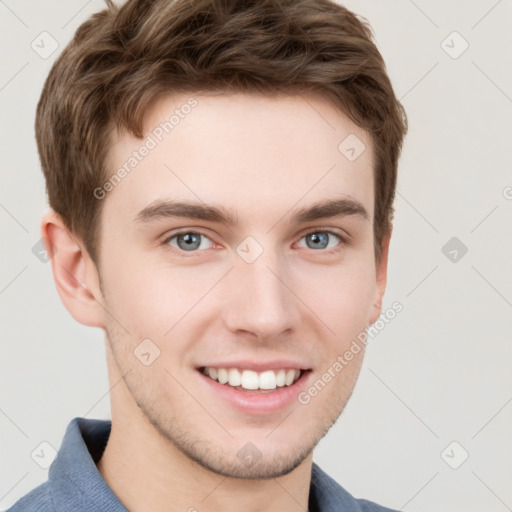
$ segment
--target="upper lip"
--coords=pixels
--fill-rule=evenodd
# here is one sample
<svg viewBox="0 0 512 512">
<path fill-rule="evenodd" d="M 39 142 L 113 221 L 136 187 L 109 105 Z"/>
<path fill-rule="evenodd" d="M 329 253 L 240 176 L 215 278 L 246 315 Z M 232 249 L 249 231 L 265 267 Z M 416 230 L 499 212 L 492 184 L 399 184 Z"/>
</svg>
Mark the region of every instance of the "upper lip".
<svg viewBox="0 0 512 512">
<path fill-rule="evenodd" d="M 238 368 L 251 370 L 259 372 L 266 370 L 277 370 L 287 368 L 293 369 L 308 370 L 310 367 L 300 362 L 288 359 L 276 359 L 272 360 L 264 361 L 244 360 L 226 361 L 208 363 L 197 366 L 198 369 L 206 367 L 211 368 Z"/>
</svg>

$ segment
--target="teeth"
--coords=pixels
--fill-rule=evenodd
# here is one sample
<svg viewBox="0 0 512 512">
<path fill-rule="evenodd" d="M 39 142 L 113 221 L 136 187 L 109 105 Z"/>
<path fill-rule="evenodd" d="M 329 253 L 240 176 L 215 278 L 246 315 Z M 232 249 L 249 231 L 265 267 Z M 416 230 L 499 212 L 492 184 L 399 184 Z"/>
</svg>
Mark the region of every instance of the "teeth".
<svg viewBox="0 0 512 512">
<path fill-rule="evenodd" d="M 285 384 L 286 373 L 285 370 L 279 370 L 276 376 L 276 385 L 279 387 L 283 387 Z"/>
<path fill-rule="evenodd" d="M 229 385 L 234 387 L 242 385 L 241 384 L 241 376 L 239 371 L 235 369 L 229 369 L 228 373 L 229 379 Z"/>
<path fill-rule="evenodd" d="M 285 385 L 287 386 L 291 385 L 294 381 L 295 377 L 295 370 L 289 370 L 286 374 L 285 381 Z"/>
<path fill-rule="evenodd" d="M 203 369 L 203 373 L 212 379 L 216 380 L 222 384 L 227 384 L 233 387 L 240 387 L 247 390 L 272 390 L 278 387 L 289 386 L 293 384 L 299 377 L 302 372 L 298 369 L 291 369 L 269 370 L 258 373 L 252 370 L 239 370 L 235 368 L 212 368 L 208 367 Z"/>
<path fill-rule="evenodd" d="M 217 380 L 222 384 L 223 384 L 227 383 L 229 379 L 227 370 L 223 368 L 219 368 L 217 374 L 218 372 Z"/>
<path fill-rule="evenodd" d="M 259 380 L 257 372 L 249 370 L 244 370 L 241 375 L 241 386 L 245 389 L 253 390 L 258 389 L 259 385 Z M 237 372 L 239 370 L 233 370 Z"/>
<path fill-rule="evenodd" d="M 274 372 L 270 370 L 264 372 L 259 375 L 259 387 L 262 389 L 275 389 L 276 387 L 276 376 Z"/>
</svg>

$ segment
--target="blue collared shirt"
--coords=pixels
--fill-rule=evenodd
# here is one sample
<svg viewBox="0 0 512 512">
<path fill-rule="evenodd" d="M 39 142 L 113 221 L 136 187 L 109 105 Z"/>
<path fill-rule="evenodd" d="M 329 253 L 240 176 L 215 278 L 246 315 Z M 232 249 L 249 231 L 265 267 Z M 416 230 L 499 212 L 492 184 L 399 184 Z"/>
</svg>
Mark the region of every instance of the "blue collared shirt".
<svg viewBox="0 0 512 512">
<path fill-rule="evenodd" d="M 111 428 L 111 421 L 76 417 L 69 424 L 57 456 L 50 467 L 48 480 L 31 491 L 15 503 L 7 512 L 24 512 L 28 511 L 47 512 L 128 512 L 107 484 L 95 465 L 101 457 L 106 446 Z M 309 512 L 397 512 L 368 501 L 354 498 L 313 462 L 309 501 Z"/>
</svg>

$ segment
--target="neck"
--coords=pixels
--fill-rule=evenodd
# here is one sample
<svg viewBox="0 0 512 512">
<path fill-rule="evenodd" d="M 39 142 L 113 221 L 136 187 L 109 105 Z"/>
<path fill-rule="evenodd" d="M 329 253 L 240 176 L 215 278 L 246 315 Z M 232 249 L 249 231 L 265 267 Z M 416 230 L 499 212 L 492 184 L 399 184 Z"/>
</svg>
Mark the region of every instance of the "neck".
<svg viewBox="0 0 512 512">
<path fill-rule="evenodd" d="M 116 422 L 113 417 L 111 433 L 106 447 L 97 467 L 103 478 L 125 507 L 132 512 L 141 512 L 149 510 L 156 512 L 191 512 L 238 511 L 250 512 L 276 510 L 283 512 L 297 512 L 307 510 L 312 463 L 312 455 L 308 456 L 301 464 L 290 473 L 282 477 L 269 479 L 244 479 L 227 477 L 211 472 L 190 459 L 156 432 L 155 428 L 147 422 L 142 421 Z"/>
<path fill-rule="evenodd" d="M 221 510 L 227 512 L 254 512 L 261 511 L 302 512 L 308 509 L 308 504 L 312 465 L 312 452 L 307 456 L 298 467 L 283 477 L 264 479 L 249 479 L 226 477 L 211 471 L 192 460 L 161 434 L 149 421 L 134 401 L 121 376 L 111 365 L 109 374 L 111 385 L 112 428 L 105 451 L 97 464 L 97 469 L 113 492 L 130 512 L 141 512 L 149 510 L 156 512 L 217 512 Z"/>
</svg>

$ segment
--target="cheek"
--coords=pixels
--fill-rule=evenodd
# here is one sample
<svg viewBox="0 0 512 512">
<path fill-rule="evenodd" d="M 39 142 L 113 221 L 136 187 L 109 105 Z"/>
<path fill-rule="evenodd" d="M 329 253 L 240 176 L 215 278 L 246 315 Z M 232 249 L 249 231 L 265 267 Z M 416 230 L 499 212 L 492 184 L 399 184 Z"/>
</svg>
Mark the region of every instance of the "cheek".
<svg viewBox="0 0 512 512">
<path fill-rule="evenodd" d="M 140 261 L 132 255 L 125 257 L 120 257 L 104 265 L 102 278 L 105 295 L 107 311 L 118 321 L 125 326 L 132 336 L 150 337 L 152 330 L 162 335 L 161 323 L 165 322 L 167 313 L 170 322 L 171 305 L 178 302 L 179 297 L 175 295 L 174 288 L 164 281 L 166 273 L 159 273 L 144 261 Z"/>
<path fill-rule="evenodd" d="M 202 299 L 216 278 L 217 273 L 210 279 L 205 277 L 204 272 L 198 271 L 193 272 L 186 269 L 145 258 L 141 254 L 139 258 L 133 256 L 119 259 L 118 265 L 107 265 L 105 269 L 104 286 L 106 297 L 106 307 L 109 313 L 124 326 L 134 340 L 148 338 L 158 340 L 164 344 L 173 333 L 163 336 L 176 326 L 175 332 L 184 326 L 194 315 L 194 308 Z"/>
<path fill-rule="evenodd" d="M 352 265 L 348 267 L 340 267 L 338 271 L 332 268 L 324 272 L 323 276 L 316 275 L 315 286 L 309 287 L 306 293 L 307 303 L 311 304 L 311 308 L 336 334 L 343 339 L 351 335 L 356 334 L 369 325 L 376 287 L 374 271 L 371 265 Z"/>
</svg>

